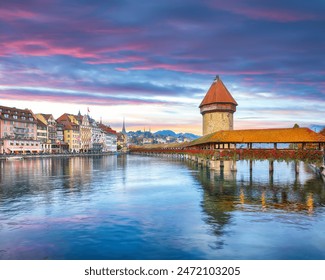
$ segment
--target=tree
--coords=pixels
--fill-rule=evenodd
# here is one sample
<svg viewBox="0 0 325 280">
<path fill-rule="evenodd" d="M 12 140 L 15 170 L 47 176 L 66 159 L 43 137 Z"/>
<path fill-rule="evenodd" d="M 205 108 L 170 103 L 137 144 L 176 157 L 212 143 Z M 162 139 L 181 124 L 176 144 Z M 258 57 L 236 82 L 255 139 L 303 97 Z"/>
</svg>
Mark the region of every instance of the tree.
<svg viewBox="0 0 325 280">
<path fill-rule="evenodd" d="M 300 127 L 297 123 L 292 127 L 295 128 L 300 128 Z"/>
</svg>

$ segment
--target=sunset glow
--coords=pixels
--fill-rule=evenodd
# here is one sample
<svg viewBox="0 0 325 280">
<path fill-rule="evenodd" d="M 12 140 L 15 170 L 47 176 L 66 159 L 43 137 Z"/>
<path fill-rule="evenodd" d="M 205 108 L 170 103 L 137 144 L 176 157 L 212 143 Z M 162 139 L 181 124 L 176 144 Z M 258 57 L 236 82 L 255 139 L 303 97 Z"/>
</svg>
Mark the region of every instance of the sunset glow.
<svg viewBox="0 0 325 280">
<path fill-rule="evenodd" d="M 31 109 L 35 113 L 50 113 L 56 118 L 65 113 L 86 113 L 89 106 L 91 116 L 108 124 L 119 131 L 125 117 L 127 130 L 150 129 L 154 131 L 162 129 L 171 129 L 177 132 L 202 133 L 201 118 L 198 107 L 216 75 L 220 75 L 224 83 L 238 103 L 237 111 L 234 116 L 235 129 L 282 127 L 292 127 L 296 122 L 301 126 L 324 125 L 325 105 L 325 71 L 324 58 L 325 40 L 323 28 L 325 21 L 325 3 L 320 0 L 310 2 L 302 1 L 210 0 L 152 1 L 91 1 L 35 0 L 27 1 L 15 0 L 2 3 L 0 9 L 0 105 Z"/>
</svg>

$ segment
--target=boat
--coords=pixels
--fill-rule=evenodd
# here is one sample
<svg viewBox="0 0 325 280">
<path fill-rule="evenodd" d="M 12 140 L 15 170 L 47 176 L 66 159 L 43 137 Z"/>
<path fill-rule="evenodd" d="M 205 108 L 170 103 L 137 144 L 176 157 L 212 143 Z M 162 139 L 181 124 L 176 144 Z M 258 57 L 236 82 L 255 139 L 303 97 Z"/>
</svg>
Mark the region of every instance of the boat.
<svg viewBox="0 0 325 280">
<path fill-rule="evenodd" d="M 21 156 L 13 156 L 11 157 L 6 157 L 6 160 L 11 160 L 9 161 L 16 160 L 23 160 L 23 157 Z"/>
</svg>

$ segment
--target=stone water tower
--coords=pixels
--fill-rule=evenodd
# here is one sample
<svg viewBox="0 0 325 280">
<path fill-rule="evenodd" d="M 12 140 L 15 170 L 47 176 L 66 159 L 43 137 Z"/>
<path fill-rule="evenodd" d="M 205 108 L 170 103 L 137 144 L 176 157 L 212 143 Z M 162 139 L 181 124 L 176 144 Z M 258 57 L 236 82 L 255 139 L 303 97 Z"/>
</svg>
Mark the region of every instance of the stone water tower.
<svg viewBox="0 0 325 280">
<path fill-rule="evenodd" d="M 219 77 L 217 75 L 201 103 L 199 107 L 201 113 L 203 117 L 203 136 L 217 131 L 224 130 L 233 130 L 233 114 L 236 110 L 236 106 L 238 105 Z"/>
</svg>

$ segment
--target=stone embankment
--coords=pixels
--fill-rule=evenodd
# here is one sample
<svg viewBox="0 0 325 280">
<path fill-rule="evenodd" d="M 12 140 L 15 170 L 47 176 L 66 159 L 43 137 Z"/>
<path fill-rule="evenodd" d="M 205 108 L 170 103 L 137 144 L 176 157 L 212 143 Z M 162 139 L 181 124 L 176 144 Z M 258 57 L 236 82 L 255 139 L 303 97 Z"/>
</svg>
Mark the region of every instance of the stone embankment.
<svg viewBox="0 0 325 280">
<path fill-rule="evenodd" d="M 23 155 L 0 155 L 0 160 L 5 160 L 16 157 L 21 157 L 24 159 L 46 158 L 60 158 L 79 157 L 85 157 L 100 156 L 104 156 L 117 154 L 117 152 L 104 152 L 102 153 L 75 153 L 69 154 L 71 153 L 63 154 L 37 154 Z"/>
</svg>

